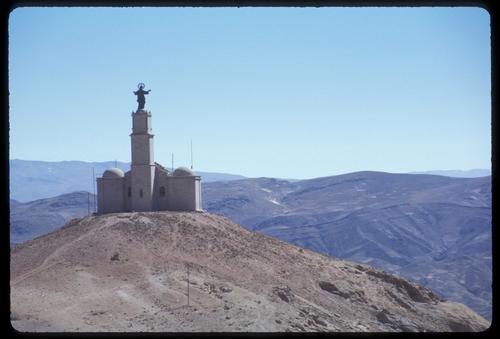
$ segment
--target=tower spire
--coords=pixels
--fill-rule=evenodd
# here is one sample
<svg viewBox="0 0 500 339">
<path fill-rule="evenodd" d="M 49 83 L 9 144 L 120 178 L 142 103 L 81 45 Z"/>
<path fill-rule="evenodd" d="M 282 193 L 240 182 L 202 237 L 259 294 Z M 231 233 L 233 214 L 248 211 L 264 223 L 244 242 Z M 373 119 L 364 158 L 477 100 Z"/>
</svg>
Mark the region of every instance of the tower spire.
<svg viewBox="0 0 500 339">
<path fill-rule="evenodd" d="M 143 91 L 144 84 L 139 84 L 139 90 L 135 93 L 138 97 L 139 106 L 137 111 L 131 115 L 133 123 L 131 137 L 131 183 L 130 187 L 131 205 L 131 209 L 135 211 L 150 211 L 153 207 L 153 196 L 155 169 L 153 146 L 153 142 L 154 134 L 152 134 L 151 119 L 151 112 L 144 111 L 144 102 L 145 104 L 144 94 L 148 94 L 150 91 Z"/>
</svg>

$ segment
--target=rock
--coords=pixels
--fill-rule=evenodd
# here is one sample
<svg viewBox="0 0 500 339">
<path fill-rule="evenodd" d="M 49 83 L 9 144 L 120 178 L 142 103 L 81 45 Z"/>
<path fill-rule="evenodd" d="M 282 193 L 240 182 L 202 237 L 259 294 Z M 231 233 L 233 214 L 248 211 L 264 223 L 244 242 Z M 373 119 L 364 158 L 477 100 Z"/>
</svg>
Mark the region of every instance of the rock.
<svg viewBox="0 0 500 339">
<path fill-rule="evenodd" d="M 119 258 L 119 253 L 117 252 L 116 251 L 110 259 L 112 261 L 117 261 L 121 260 Z"/>
<path fill-rule="evenodd" d="M 351 300 L 360 301 L 365 301 L 365 295 L 363 290 L 349 290 L 341 291 L 337 286 L 332 283 L 324 281 L 319 281 L 319 284 L 320 288 L 330 293 L 338 295 L 344 298 L 353 299 Z"/>
<path fill-rule="evenodd" d="M 404 301 L 389 289 L 385 289 L 386 293 L 395 301 L 401 306 L 408 310 L 414 310 L 414 308 Z"/>
<path fill-rule="evenodd" d="M 220 291 L 224 293 L 228 293 L 232 292 L 232 288 L 224 286 L 221 286 L 219 289 Z"/>
<path fill-rule="evenodd" d="M 382 271 L 376 271 L 370 270 L 366 272 L 367 274 L 378 278 L 388 283 L 393 285 L 400 291 L 404 293 L 412 300 L 417 302 L 426 303 L 435 303 L 445 301 L 428 289 L 421 286 L 415 285 L 403 279 L 387 273 Z"/>
<path fill-rule="evenodd" d="M 376 314 L 376 317 L 379 322 L 386 323 L 391 323 L 391 321 L 389 317 L 390 313 L 388 312 L 384 309 Z"/>
<path fill-rule="evenodd" d="M 294 296 L 289 287 L 285 285 L 286 286 L 279 286 L 273 287 L 273 293 L 277 295 L 280 299 L 288 303 L 292 302 L 294 300 Z"/>
<path fill-rule="evenodd" d="M 104 311 L 97 311 L 91 310 L 90 315 L 94 316 L 101 315 L 107 313 Z"/>
<path fill-rule="evenodd" d="M 340 294 L 341 293 L 339 289 L 332 283 L 324 281 L 319 281 L 318 285 L 319 283 L 320 288 L 328 292 L 336 294 Z"/>
<path fill-rule="evenodd" d="M 393 329 L 406 332 L 414 332 L 419 331 L 419 328 L 409 321 L 403 317 L 391 313 L 384 309 L 377 313 L 376 317 L 379 322 L 389 325 Z"/>
<path fill-rule="evenodd" d="M 319 316 L 320 315 L 315 314 L 311 316 L 313 317 L 312 318 L 315 323 L 318 324 L 322 326 L 327 326 L 327 323 L 322 320 Z"/>
<path fill-rule="evenodd" d="M 206 282 L 204 282 L 204 284 L 207 288 L 208 287 L 209 294 L 217 292 L 216 287 L 214 284 Z"/>
</svg>

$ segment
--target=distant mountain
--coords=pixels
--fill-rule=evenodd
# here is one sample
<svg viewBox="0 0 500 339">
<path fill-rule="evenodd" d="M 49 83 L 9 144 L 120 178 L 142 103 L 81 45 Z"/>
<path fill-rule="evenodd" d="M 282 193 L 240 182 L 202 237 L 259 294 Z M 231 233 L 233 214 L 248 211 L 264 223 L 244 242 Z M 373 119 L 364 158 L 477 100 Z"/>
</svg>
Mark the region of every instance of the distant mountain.
<svg viewBox="0 0 500 339">
<path fill-rule="evenodd" d="M 432 288 L 448 298 L 465 303 L 487 318 L 491 320 L 491 227 L 491 177 L 475 178 L 454 178 L 442 176 L 409 174 L 393 174 L 377 172 L 359 172 L 342 175 L 293 182 L 268 178 L 248 179 L 229 182 L 204 184 L 202 200 L 207 211 L 221 214 L 248 228 L 325 254 L 369 264 L 410 278 Z"/>
<path fill-rule="evenodd" d="M 94 195 L 84 192 L 75 192 L 51 198 L 37 200 L 32 202 L 24 203 L 11 203 L 16 200 L 11 199 L 10 212 L 10 243 L 20 243 L 34 238 L 52 231 L 60 227 L 72 218 L 86 216 L 88 213 L 89 200 L 92 207 L 94 201 Z"/>
<path fill-rule="evenodd" d="M 11 198 L 9 203 L 10 207 L 16 206 L 16 205 L 20 204 L 20 202 L 16 200 L 12 199 Z"/>
<path fill-rule="evenodd" d="M 491 176 L 491 169 L 471 169 L 469 170 L 436 170 L 430 171 L 412 172 L 408 174 L 423 174 L 438 175 L 452 177 L 470 178 L 479 177 Z"/>
<path fill-rule="evenodd" d="M 107 169 L 115 166 L 115 161 L 101 162 L 67 161 L 57 162 L 35 161 L 14 159 L 9 161 L 10 173 L 10 198 L 23 202 L 52 197 L 67 193 L 78 191 L 83 191 L 94 192 L 92 170 L 94 168 L 95 177 L 99 177 Z M 202 183 L 217 181 L 232 180 L 246 178 L 242 176 L 222 173 L 201 172 L 196 173 L 202 177 Z M 116 166 L 124 171 L 128 171 L 130 167 L 130 163 L 117 162 Z"/>
</svg>

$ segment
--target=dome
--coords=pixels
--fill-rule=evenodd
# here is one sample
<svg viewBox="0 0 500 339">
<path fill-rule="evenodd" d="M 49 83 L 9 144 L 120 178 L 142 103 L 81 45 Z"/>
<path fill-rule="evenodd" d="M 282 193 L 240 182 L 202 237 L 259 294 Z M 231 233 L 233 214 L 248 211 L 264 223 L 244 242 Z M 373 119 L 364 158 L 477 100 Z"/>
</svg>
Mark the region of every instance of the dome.
<svg viewBox="0 0 500 339">
<path fill-rule="evenodd" d="M 195 173 L 190 169 L 186 167 L 179 167 L 173 172 L 173 176 L 195 176 Z"/>
<path fill-rule="evenodd" d="M 112 168 L 108 169 L 104 172 L 102 177 L 105 178 L 120 178 L 124 177 L 124 173 L 121 169 L 117 168 Z"/>
</svg>

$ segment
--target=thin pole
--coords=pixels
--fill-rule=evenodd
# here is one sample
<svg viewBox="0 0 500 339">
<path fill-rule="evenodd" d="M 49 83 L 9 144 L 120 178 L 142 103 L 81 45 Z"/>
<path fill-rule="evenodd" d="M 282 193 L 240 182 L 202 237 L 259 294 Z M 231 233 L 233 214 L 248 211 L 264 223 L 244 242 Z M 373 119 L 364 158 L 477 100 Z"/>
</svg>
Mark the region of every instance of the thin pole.
<svg viewBox="0 0 500 339">
<path fill-rule="evenodd" d="M 193 169 L 193 151 L 192 142 L 192 138 L 191 140 L 191 169 Z"/>
<path fill-rule="evenodd" d="M 97 212 L 96 211 L 96 200 L 95 183 L 95 174 L 94 167 L 92 167 L 93 179 L 92 178 L 93 194 L 93 213 Z"/>
<path fill-rule="evenodd" d="M 87 198 L 88 196 L 88 202 L 87 200 L 88 206 L 88 214 L 86 215 L 90 215 L 90 194 L 91 193 L 87 192 L 88 193 Z"/>
<path fill-rule="evenodd" d="M 189 265 L 187 265 L 187 304 L 189 307 L 189 284 L 190 286 L 189 277 L 190 272 L 189 269 Z"/>
<path fill-rule="evenodd" d="M 174 171 L 174 154 L 172 153 L 171 163 L 172 171 Z"/>
</svg>

